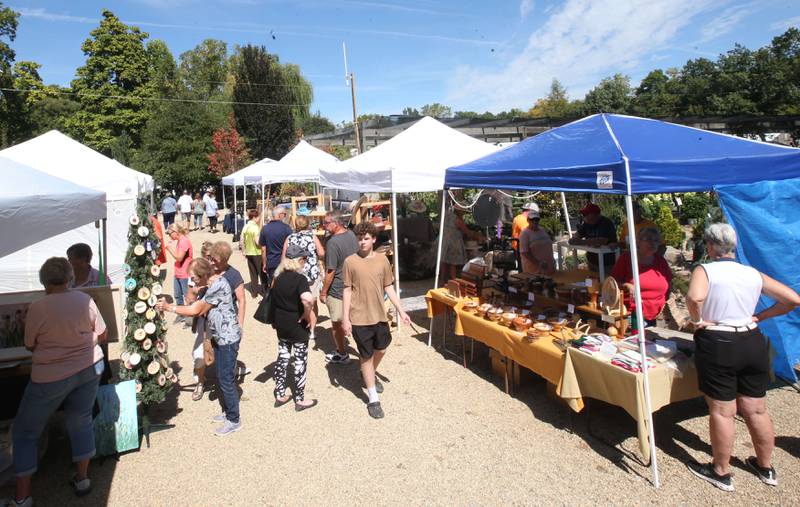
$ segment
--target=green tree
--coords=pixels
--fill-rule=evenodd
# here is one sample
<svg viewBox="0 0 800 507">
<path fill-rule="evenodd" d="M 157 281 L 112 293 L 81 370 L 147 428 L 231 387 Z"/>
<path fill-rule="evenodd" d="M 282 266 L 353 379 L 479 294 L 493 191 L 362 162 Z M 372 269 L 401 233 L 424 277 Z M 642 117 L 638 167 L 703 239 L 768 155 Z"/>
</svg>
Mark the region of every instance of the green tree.
<svg viewBox="0 0 800 507">
<path fill-rule="evenodd" d="M 147 43 L 146 49 L 150 70 L 150 86 L 154 89 L 156 97 L 167 98 L 175 96 L 179 89 L 179 85 L 177 77 L 178 72 L 176 63 L 174 58 L 166 43 L 160 40 L 152 40 Z"/>
<path fill-rule="evenodd" d="M 406 106 L 402 111 L 402 115 L 407 116 L 413 117 L 417 117 L 421 116 L 419 111 L 415 108 L 410 107 Z"/>
<path fill-rule="evenodd" d="M 18 23 L 19 13 L 16 12 L 0 3 L 0 88 L 14 88 L 14 77 L 12 73 L 13 63 L 16 55 L 9 43 L 15 40 Z M 4 147 L 9 145 L 12 140 L 9 131 L 17 113 L 13 105 L 20 99 L 13 92 L 5 91 L 0 91 L 0 144 Z"/>
<path fill-rule="evenodd" d="M 289 103 L 292 104 L 291 109 L 295 124 L 296 129 L 302 128 L 304 121 L 310 117 L 310 105 L 313 101 L 313 86 L 303 77 L 299 66 L 294 64 L 285 64 L 281 66 L 282 74 L 282 84 L 286 89 L 289 95 Z"/>
<path fill-rule="evenodd" d="M 134 158 L 133 167 L 151 175 L 166 189 L 196 188 L 219 181 L 207 172 L 208 161 L 207 154 L 211 152 L 211 141 L 214 130 L 219 126 L 216 115 L 204 104 L 192 102 L 166 102 L 161 104 L 147 125 L 142 136 L 142 143 Z"/>
<path fill-rule="evenodd" d="M 195 97 L 202 99 L 217 99 L 223 97 L 229 69 L 229 65 L 227 53 L 227 45 L 224 41 L 213 39 L 206 39 L 191 50 L 185 52 L 180 55 L 179 74 L 181 82 Z"/>
<path fill-rule="evenodd" d="M 548 95 L 544 98 L 537 100 L 536 104 L 528 111 L 528 115 L 535 118 L 547 117 L 552 118 L 562 118 L 567 116 L 569 105 L 569 101 L 566 89 L 555 77 L 551 83 L 550 89 Z"/>
<path fill-rule="evenodd" d="M 602 112 L 609 113 L 625 113 L 630 112 L 632 100 L 632 91 L 630 81 L 630 77 L 622 74 L 615 74 L 614 76 L 605 78 L 594 88 L 587 93 L 584 102 L 584 109 L 587 114 L 593 114 Z"/>
<path fill-rule="evenodd" d="M 123 23 L 110 11 L 104 9 L 99 27 L 90 32 L 90 37 L 80 46 L 87 58 L 85 64 L 77 70 L 77 77 L 71 84 L 82 107 L 66 123 L 71 133 L 84 143 L 109 155 L 114 140 L 124 132 L 131 138 L 134 148 L 139 146 L 141 133 L 148 119 L 147 98 L 153 97 L 153 89 L 149 85 L 152 74 L 151 61 L 144 44 L 148 34 Z"/>
<path fill-rule="evenodd" d="M 70 95 L 66 94 L 66 90 L 53 86 L 53 94 L 45 96 L 31 106 L 30 113 L 30 120 L 32 127 L 31 135 L 36 136 L 54 129 L 67 133 L 66 121 L 80 109 L 80 103 L 73 99 Z"/>
<path fill-rule="evenodd" d="M 654 219 L 654 221 L 660 230 L 664 243 L 669 246 L 680 248 L 684 238 L 684 234 L 677 219 L 675 218 L 669 205 L 665 204 L 661 204 Z"/>
<path fill-rule="evenodd" d="M 251 155 L 256 161 L 267 157 L 277 160 L 286 154 L 296 138 L 292 111 L 293 97 L 284 85 L 284 73 L 277 56 L 269 54 L 263 46 L 248 45 L 238 49 L 234 71 L 235 81 L 233 96 L 235 103 L 233 107 L 236 125 L 245 137 Z"/>
<path fill-rule="evenodd" d="M 319 110 L 317 113 L 309 116 L 302 120 L 300 127 L 301 135 L 305 136 L 330 132 L 335 131 L 335 126 L 328 118 L 321 116 Z"/>
<path fill-rule="evenodd" d="M 452 117 L 452 111 L 450 107 L 439 103 L 434 103 L 428 104 L 422 106 L 420 110 L 421 116 L 429 116 L 435 118 L 448 118 Z"/>
<path fill-rule="evenodd" d="M 646 117 L 669 117 L 676 116 L 678 112 L 678 105 L 680 98 L 672 93 L 670 83 L 670 76 L 661 69 L 657 69 L 652 71 L 644 78 L 636 89 L 632 107 L 635 114 Z"/>
</svg>

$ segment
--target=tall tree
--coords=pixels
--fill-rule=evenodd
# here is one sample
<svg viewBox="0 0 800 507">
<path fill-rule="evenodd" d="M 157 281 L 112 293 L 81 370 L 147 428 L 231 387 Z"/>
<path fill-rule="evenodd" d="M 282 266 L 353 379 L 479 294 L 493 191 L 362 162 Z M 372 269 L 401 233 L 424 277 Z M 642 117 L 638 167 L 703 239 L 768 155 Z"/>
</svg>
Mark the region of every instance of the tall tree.
<svg viewBox="0 0 800 507">
<path fill-rule="evenodd" d="M 211 152 L 211 140 L 213 132 L 218 126 L 215 114 L 204 104 L 193 102 L 166 102 L 160 104 L 156 112 L 148 122 L 143 134 L 141 147 L 134 156 L 133 167 L 152 175 L 166 189 L 181 189 L 196 188 L 217 181 L 207 173 L 207 154 Z"/>
<path fill-rule="evenodd" d="M 153 89 L 149 85 L 151 77 L 151 61 L 144 44 L 149 35 L 123 23 L 111 12 L 104 9 L 99 27 L 90 32 L 90 37 L 80 46 L 87 58 L 85 65 L 77 69 L 77 77 L 71 84 L 82 107 L 66 122 L 69 130 L 86 144 L 109 155 L 113 141 L 124 132 L 131 138 L 133 146 L 139 147 L 141 132 L 148 118 L 148 111 L 145 99 L 153 96 Z"/>
<path fill-rule="evenodd" d="M 448 106 L 438 103 L 433 103 L 424 105 L 420 108 L 420 112 L 422 116 L 430 116 L 434 118 L 448 118 L 452 117 L 452 109 Z"/>
<path fill-rule="evenodd" d="M 537 100 L 533 108 L 529 110 L 528 115 L 535 118 L 539 118 L 543 117 L 550 118 L 561 118 L 567 116 L 569 108 L 569 101 L 566 88 L 560 83 L 558 79 L 553 78 L 548 95 L 544 98 Z"/>
<path fill-rule="evenodd" d="M 313 86 L 303 77 L 299 66 L 294 64 L 285 64 L 281 66 L 282 70 L 282 78 L 283 84 L 290 96 L 291 110 L 294 120 L 296 128 L 301 128 L 305 120 L 310 117 L 310 105 L 313 101 Z"/>
<path fill-rule="evenodd" d="M 680 100 L 679 96 L 671 92 L 674 87 L 670 86 L 670 76 L 661 69 L 656 69 L 648 74 L 641 82 L 635 92 L 632 107 L 635 114 L 647 117 L 671 117 L 678 115 L 678 105 Z"/>
<path fill-rule="evenodd" d="M 0 88 L 13 88 L 14 80 L 12 73 L 12 67 L 16 55 L 9 43 L 15 40 L 18 23 L 18 13 L 0 3 Z M 9 131 L 14 120 L 15 112 L 11 102 L 20 100 L 14 93 L 7 91 L 0 91 L 0 144 L 5 148 L 12 140 Z"/>
<path fill-rule="evenodd" d="M 223 96 L 228 74 L 228 66 L 227 45 L 224 41 L 213 39 L 206 39 L 192 49 L 180 54 L 179 74 L 182 84 L 196 97 L 202 99 L 218 99 Z"/>
<path fill-rule="evenodd" d="M 213 150 L 208 156 L 208 169 L 210 173 L 218 178 L 226 176 L 246 166 L 250 160 L 249 154 L 246 146 L 243 140 L 237 131 L 233 115 L 230 115 L 228 126 L 216 130 L 212 136 L 212 142 Z"/>
<path fill-rule="evenodd" d="M 146 52 L 148 57 L 150 72 L 150 84 L 156 97 L 167 98 L 175 96 L 180 90 L 177 74 L 177 66 L 174 57 L 165 42 L 160 40 L 150 40 L 146 46 Z"/>
<path fill-rule="evenodd" d="M 300 127 L 301 134 L 304 136 L 325 133 L 335 131 L 335 126 L 328 118 L 321 116 L 320 111 L 304 119 L 301 124 Z"/>
<path fill-rule="evenodd" d="M 605 78 L 594 88 L 587 93 L 584 102 L 584 109 L 587 114 L 593 114 L 601 112 L 612 113 L 626 113 L 630 111 L 632 99 L 632 91 L 630 81 L 630 77 L 622 74 L 615 74 L 614 76 Z"/>
<path fill-rule="evenodd" d="M 268 157 L 276 160 L 285 155 L 296 139 L 292 108 L 292 94 L 288 92 L 283 79 L 283 70 L 277 56 L 269 54 L 263 46 L 247 45 L 239 49 L 234 68 L 235 83 L 233 91 L 235 123 L 244 136 L 251 155 L 258 160 Z"/>
<path fill-rule="evenodd" d="M 402 115 L 407 116 L 414 117 L 418 117 L 420 116 L 420 112 L 415 108 L 410 107 L 406 106 L 402 111 Z"/>
</svg>

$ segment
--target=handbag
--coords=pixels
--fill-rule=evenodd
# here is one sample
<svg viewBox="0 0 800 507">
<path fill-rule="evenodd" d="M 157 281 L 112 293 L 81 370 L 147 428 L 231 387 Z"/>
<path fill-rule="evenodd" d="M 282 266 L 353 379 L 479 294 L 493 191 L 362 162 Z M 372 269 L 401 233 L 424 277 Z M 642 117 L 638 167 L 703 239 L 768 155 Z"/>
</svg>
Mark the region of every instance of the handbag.
<svg viewBox="0 0 800 507">
<path fill-rule="evenodd" d="M 254 319 L 264 324 L 274 324 L 274 306 L 272 302 L 271 291 L 269 291 L 262 299 L 259 303 L 254 315 Z"/>
</svg>

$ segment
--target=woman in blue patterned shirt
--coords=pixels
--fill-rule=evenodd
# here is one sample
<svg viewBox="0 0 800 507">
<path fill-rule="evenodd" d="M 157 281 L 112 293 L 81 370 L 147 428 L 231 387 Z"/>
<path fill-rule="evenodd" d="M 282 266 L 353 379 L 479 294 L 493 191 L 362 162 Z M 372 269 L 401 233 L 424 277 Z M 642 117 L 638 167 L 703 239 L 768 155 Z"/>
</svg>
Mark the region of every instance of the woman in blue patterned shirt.
<svg viewBox="0 0 800 507">
<path fill-rule="evenodd" d="M 195 316 L 205 314 L 207 328 L 215 345 L 215 362 L 217 367 L 219 386 L 222 393 L 221 400 L 224 412 L 213 419 L 224 424 L 214 432 L 219 436 L 224 436 L 242 429 L 239 414 L 239 398 L 236 382 L 237 361 L 241 331 L 233 303 L 232 290 L 225 277 L 214 275 L 214 268 L 206 259 L 196 258 L 189 264 L 189 274 L 197 290 L 207 287 L 205 295 L 190 305 L 180 305 L 168 304 L 163 300 L 158 304 L 161 310 L 171 311 L 181 316 Z"/>
</svg>

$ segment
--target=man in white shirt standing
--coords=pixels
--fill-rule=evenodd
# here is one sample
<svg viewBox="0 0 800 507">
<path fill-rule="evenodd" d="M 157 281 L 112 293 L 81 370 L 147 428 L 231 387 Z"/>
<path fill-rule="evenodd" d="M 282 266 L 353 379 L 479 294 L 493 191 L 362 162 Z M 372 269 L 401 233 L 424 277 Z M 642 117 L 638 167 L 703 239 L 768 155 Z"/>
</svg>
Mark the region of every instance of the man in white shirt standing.
<svg viewBox="0 0 800 507">
<path fill-rule="evenodd" d="M 188 230 L 191 226 L 192 199 L 188 191 L 184 190 L 182 195 L 177 202 L 179 211 L 181 212 L 184 223 L 184 225 Z"/>
</svg>

